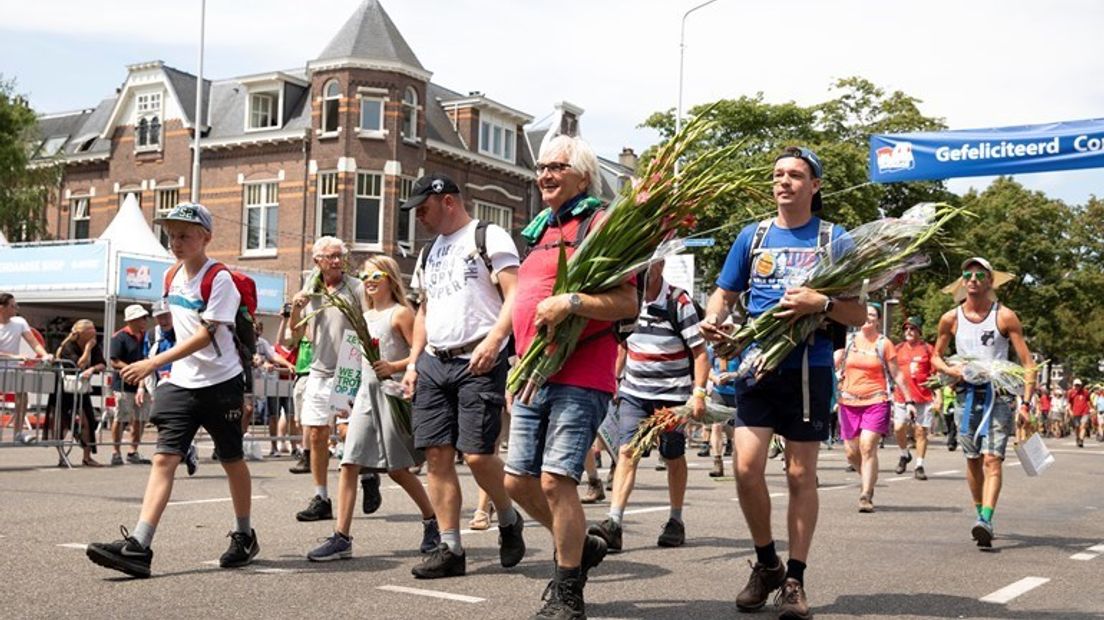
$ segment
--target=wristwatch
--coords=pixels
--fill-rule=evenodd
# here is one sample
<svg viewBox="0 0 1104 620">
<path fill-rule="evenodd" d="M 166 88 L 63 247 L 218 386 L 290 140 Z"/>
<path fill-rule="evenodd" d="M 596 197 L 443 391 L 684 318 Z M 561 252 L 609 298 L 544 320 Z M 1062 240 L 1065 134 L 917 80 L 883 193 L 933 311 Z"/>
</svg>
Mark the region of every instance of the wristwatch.
<svg viewBox="0 0 1104 620">
<path fill-rule="evenodd" d="M 706 389 L 702 387 L 695 387 L 694 386 L 692 396 L 704 399 L 706 397 L 707 393 Z"/>
<path fill-rule="evenodd" d="M 823 308 L 822 312 L 826 314 L 832 311 L 834 307 L 834 300 L 831 296 L 827 296 L 825 304 Z"/>
<path fill-rule="evenodd" d="M 416 364 L 413 362 L 407 364 L 406 369 L 407 372 L 414 371 L 416 371 Z"/>
<path fill-rule="evenodd" d="M 574 314 L 578 312 L 582 305 L 581 297 L 576 293 L 571 293 L 568 298 L 570 310 L 571 313 Z"/>
</svg>

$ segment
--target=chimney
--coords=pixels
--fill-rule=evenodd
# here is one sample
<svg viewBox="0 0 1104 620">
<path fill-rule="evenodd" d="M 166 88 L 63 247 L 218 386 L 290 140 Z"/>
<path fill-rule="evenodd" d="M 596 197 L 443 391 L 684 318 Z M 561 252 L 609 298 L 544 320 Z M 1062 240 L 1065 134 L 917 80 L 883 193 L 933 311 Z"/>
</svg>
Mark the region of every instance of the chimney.
<svg viewBox="0 0 1104 620">
<path fill-rule="evenodd" d="M 638 158 L 634 151 L 631 147 L 624 147 L 621 152 L 618 159 L 619 164 L 635 172 L 638 162 Z"/>
<path fill-rule="evenodd" d="M 583 109 L 566 101 L 562 101 L 554 104 L 554 108 L 559 118 L 559 124 L 558 133 L 564 135 L 575 136 L 579 136 L 579 119 L 583 113 Z"/>
</svg>

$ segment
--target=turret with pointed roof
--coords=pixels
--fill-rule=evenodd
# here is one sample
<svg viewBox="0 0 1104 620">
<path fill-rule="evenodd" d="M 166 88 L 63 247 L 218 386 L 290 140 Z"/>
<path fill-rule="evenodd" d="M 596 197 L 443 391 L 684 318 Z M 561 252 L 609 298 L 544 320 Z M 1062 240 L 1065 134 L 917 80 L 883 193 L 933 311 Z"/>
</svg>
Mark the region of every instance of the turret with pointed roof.
<svg viewBox="0 0 1104 620">
<path fill-rule="evenodd" d="M 317 58 L 308 63 L 308 71 L 341 67 L 354 67 L 395 71 L 428 81 L 431 75 L 422 65 L 389 16 L 377 0 L 364 0 L 346 22 Z"/>
</svg>

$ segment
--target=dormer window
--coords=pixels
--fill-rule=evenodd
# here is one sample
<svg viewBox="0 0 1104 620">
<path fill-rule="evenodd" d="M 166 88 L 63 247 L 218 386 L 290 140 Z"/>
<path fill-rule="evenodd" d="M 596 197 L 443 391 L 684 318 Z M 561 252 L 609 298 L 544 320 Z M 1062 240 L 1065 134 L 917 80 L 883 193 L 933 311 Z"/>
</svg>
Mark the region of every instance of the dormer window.
<svg viewBox="0 0 1104 620">
<path fill-rule="evenodd" d="M 402 137 L 407 140 L 417 140 L 417 115 L 418 97 L 417 93 L 413 87 L 407 87 L 404 93 L 402 107 Z"/>
<path fill-rule="evenodd" d="M 339 124 L 339 109 L 341 93 L 340 86 L 337 80 L 331 80 L 324 85 L 323 94 L 322 117 L 322 134 L 338 133 Z"/>
<path fill-rule="evenodd" d="M 249 129 L 270 129 L 279 127 L 278 104 L 279 94 L 274 92 L 252 93 L 250 99 Z"/>
<path fill-rule="evenodd" d="M 159 150 L 161 146 L 161 137 L 162 95 L 159 91 L 151 93 L 138 94 L 136 98 L 135 138 L 136 150 Z"/>
<path fill-rule="evenodd" d="M 514 126 L 493 116 L 481 114 L 479 141 L 479 152 L 510 163 L 515 163 L 516 130 Z"/>
</svg>

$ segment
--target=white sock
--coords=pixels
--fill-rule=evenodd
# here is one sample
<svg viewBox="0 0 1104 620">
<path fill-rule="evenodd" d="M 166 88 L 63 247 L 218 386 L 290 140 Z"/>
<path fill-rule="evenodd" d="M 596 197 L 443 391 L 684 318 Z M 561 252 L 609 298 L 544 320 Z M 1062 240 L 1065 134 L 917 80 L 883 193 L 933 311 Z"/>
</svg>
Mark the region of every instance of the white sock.
<svg viewBox="0 0 1104 620">
<path fill-rule="evenodd" d="M 918 457 L 915 466 L 917 468 L 923 467 L 924 463 L 924 459 L 922 457 Z"/>
<path fill-rule="evenodd" d="M 324 500 L 328 499 L 328 493 L 327 486 L 322 485 L 320 486 L 316 486 L 316 493 L 320 498 Z"/>
<path fill-rule="evenodd" d="M 906 448 L 901 450 L 901 457 L 905 458 L 909 458 L 910 454 L 909 450 Z"/>
</svg>

